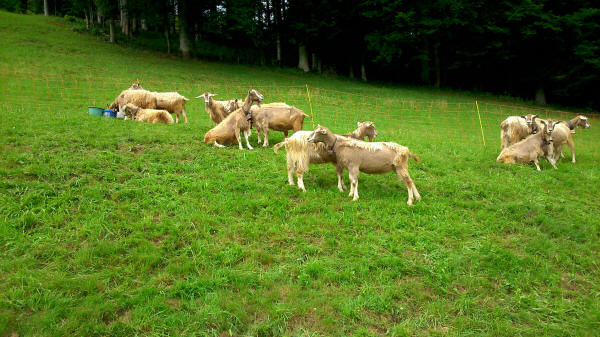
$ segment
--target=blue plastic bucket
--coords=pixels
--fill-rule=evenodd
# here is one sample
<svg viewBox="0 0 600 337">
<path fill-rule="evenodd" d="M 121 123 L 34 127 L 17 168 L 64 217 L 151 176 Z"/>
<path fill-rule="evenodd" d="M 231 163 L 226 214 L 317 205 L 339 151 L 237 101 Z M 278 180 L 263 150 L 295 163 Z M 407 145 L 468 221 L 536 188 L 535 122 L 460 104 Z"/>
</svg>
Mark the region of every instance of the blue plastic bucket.
<svg viewBox="0 0 600 337">
<path fill-rule="evenodd" d="M 103 110 L 103 114 L 105 118 L 106 117 L 116 118 L 116 112 L 112 110 Z"/>
<path fill-rule="evenodd" d="M 89 113 L 90 115 L 97 116 L 103 116 L 103 110 L 102 108 L 94 107 L 88 107 Z"/>
</svg>

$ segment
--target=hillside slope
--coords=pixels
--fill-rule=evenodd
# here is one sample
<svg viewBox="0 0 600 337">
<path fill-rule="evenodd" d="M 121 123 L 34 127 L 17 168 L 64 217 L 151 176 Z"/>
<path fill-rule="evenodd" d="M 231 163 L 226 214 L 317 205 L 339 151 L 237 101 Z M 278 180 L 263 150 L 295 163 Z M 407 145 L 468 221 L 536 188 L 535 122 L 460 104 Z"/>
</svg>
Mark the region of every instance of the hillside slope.
<svg viewBox="0 0 600 337">
<path fill-rule="evenodd" d="M 594 213 L 600 204 L 599 125 L 594 118 L 591 129 L 576 131 L 577 164 L 562 160 L 557 171 L 544 161 L 540 173 L 531 165 L 506 166 L 494 162 L 499 151 L 498 124 L 506 115 L 533 111 L 501 99 L 480 103 L 481 126 L 472 96 L 412 88 L 390 88 L 281 70 L 183 60 L 109 44 L 94 37 L 73 32 L 61 19 L 0 13 L 0 113 L 4 117 L 0 126 L 0 335 L 38 336 L 71 335 L 77 336 L 246 335 L 275 336 L 362 335 L 593 336 L 600 330 L 600 242 L 600 221 Z M 212 125 L 199 99 L 188 102 L 189 124 L 152 125 L 88 116 L 88 105 L 105 105 L 137 78 L 150 90 L 176 90 L 190 98 L 209 90 L 222 98 L 242 97 L 250 87 L 261 91 L 268 101 L 285 101 L 313 114 L 304 124 L 305 130 L 320 122 L 339 132 L 351 131 L 358 120 L 374 120 L 379 130 L 379 141 L 398 141 L 420 156 L 422 163 L 409 162 L 410 173 L 424 199 L 411 208 L 406 206 L 406 190 L 394 175 L 360 175 L 360 201 L 354 202 L 338 190 L 332 165 L 313 166 L 305 176 L 306 194 L 287 184 L 284 155 L 262 148 L 240 151 L 234 145 L 222 150 L 202 143 L 203 135 Z M 573 116 L 566 112 L 539 110 L 540 114 L 562 119 Z M 272 145 L 283 138 L 280 132 L 272 132 Z"/>
</svg>

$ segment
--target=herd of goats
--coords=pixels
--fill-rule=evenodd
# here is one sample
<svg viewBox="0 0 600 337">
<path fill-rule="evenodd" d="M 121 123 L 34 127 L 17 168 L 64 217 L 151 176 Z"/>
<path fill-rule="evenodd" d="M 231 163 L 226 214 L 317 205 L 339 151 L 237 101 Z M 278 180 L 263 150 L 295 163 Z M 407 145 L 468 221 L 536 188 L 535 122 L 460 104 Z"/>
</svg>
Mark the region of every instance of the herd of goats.
<svg viewBox="0 0 600 337">
<path fill-rule="evenodd" d="M 338 181 L 338 189 L 343 192 L 346 188 L 341 177 L 345 169 L 349 172 L 351 198 L 358 200 L 358 173 L 378 174 L 395 171 L 398 178 L 406 183 L 408 194 L 407 204 L 412 205 L 414 200 L 421 200 L 420 195 L 408 172 L 408 161 L 410 157 L 419 163 L 419 158 L 406 147 L 393 142 L 371 142 L 378 135 L 373 122 L 358 122 L 358 128 L 347 134 L 335 134 L 321 124 L 313 131 L 302 131 L 304 118 L 309 116 L 296 107 L 281 103 L 260 104 L 265 99 L 258 91 L 250 89 L 245 99 L 219 101 L 212 99 L 217 94 L 205 93 L 195 98 L 204 98 L 205 110 L 216 125 L 204 135 L 204 142 L 219 147 L 236 143 L 243 150 L 241 135 L 243 135 L 248 149 L 253 149 L 248 140 L 252 126 L 256 128 L 258 140 L 265 147 L 269 146 L 268 130 L 284 132 L 285 140 L 273 146 L 276 153 L 283 145 L 287 153 L 288 182 L 306 192 L 302 176 L 310 164 L 329 163 L 335 164 Z M 510 116 L 501 123 L 501 152 L 496 161 L 509 164 L 534 162 L 540 171 L 538 158 L 544 156 L 554 168 L 566 142 L 569 146 L 575 163 L 573 136 L 575 127 L 590 128 L 589 122 L 585 116 L 580 115 L 568 121 L 545 120 L 531 114 L 524 116 Z M 176 116 L 176 124 L 181 114 L 187 124 L 185 104 L 188 99 L 176 92 L 159 93 L 144 90 L 137 81 L 115 99 L 110 108 L 118 111 L 118 115 L 126 119 L 144 122 L 174 124 L 172 113 Z M 288 137 L 288 130 L 293 130 L 293 135 Z M 297 183 L 292 179 L 295 172 Z"/>
</svg>

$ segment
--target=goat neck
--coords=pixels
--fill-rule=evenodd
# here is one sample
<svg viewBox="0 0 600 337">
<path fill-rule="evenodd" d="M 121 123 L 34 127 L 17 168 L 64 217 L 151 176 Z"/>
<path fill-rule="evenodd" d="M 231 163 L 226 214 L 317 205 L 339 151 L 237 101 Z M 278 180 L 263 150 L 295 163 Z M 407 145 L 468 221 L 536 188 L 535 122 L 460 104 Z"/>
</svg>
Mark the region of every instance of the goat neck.
<svg viewBox="0 0 600 337">
<path fill-rule="evenodd" d="M 245 115 L 249 115 L 251 112 L 251 108 L 253 101 L 250 97 L 249 94 L 245 99 L 243 104 L 241 108 L 243 112 Z"/>
</svg>

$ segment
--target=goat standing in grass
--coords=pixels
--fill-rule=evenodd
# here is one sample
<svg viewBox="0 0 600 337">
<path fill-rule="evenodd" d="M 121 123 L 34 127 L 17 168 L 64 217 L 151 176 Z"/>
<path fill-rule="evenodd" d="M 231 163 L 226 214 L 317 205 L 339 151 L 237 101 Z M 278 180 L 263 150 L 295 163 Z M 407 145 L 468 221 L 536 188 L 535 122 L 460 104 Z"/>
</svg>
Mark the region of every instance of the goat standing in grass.
<svg viewBox="0 0 600 337">
<path fill-rule="evenodd" d="M 573 136 L 575 127 L 580 127 L 586 129 L 590 127 L 590 125 L 586 117 L 582 115 L 579 115 L 574 118 L 568 121 L 562 121 L 556 124 L 553 131 L 552 136 L 553 143 L 554 149 L 554 159 L 558 161 L 559 157 L 565 157 L 562 153 L 562 149 L 565 143 L 567 143 L 571 151 L 572 157 L 572 163 L 576 163 L 574 148 L 574 143 Z"/>
<path fill-rule="evenodd" d="M 264 98 L 258 91 L 251 89 L 248 93 L 242 106 L 242 107 L 234 111 L 221 122 L 206 133 L 204 138 L 204 142 L 213 144 L 218 147 L 225 147 L 221 144 L 228 144 L 233 143 L 237 140 L 240 149 L 243 149 L 240 133 L 244 135 L 248 149 L 252 150 L 253 149 L 248 140 L 250 129 L 250 122 L 252 118 L 251 111 L 252 102 L 260 103 Z"/>
<path fill-rule="evenodd" d="M 556 122 L 551 120 L 540 120 L 542 127 L 542 131 L 529 136 L 523 140 L 506 148 L 505 147 L 497 158 L 497 162 L 502 162 L 507 164 L 522 163 L 529 163 L 533 161 L 538 171 L 541 171 L 539 164 L 538 157 L 543 156 L 548 160 L 555 169 L 557 168 L 555 164 L 554 153 L 553 138 L 552 136 Z"/>
<path fill-rule="evenodd" d="M 289 185 L 295 185 L 293 177 L 294 173 L 297 175 L 297 185 L 304 193 L 306 190 L 303 181 L 303 175 L 309 168 L 310 164 L 335 163 L 335 156 L 327 150 L 323 143 L 311 143 L 307 141 L 313 131 L 301 131 L 294 132 L 292 136 L 277 144 L 272 148 L 276 154 L 281 146 L 285 146 L 286 154 L 288 181 Z M 351 133 L 344 135 L 336 135 L 339 137 L 351 137 L 362 140 L 366 137 L 372 139 L 378 135 L 373 122 L 358 122 L 358 128 Z M 337 170 L 338 188 L 342 193 L 345 188 L 342 177 L 343 170 Z"/>
<path fill-rule="evenodd" d="M 241 107 L 240 100 L 236 99 L 227 101 L 217 101 L 212 98 L 218 94 L 206 92 L 201 95 L 195 98 L 203 98 L 205 102 L 205 109 L 208 114 L 210 118 L 215 124 L 219 124 L 223 120 L 232 112 L 236 110 Z"/>
<path fill-rule="evenodd" d="M 408 161 L 409 157 L 414 159 L 415 161 L 420 162 L 419 158 L 414 154 L 410 152 L 408 148 L 392 142 L 377 142 L 371 143 L 344 137 L 339 137 L 334 134 L 327 128 L 319 125 L 311 135 L 307 141 L 314 143 L 323 143 L 330 152 L 332 152 L 336 159 L 336 169 L 339 171 L 344 169 L 348 169 L 351 186 L 349 196 L 358 201 L 359 196 L 358 191 L 358 180 L 359 172 L 371 174 L 383 174 L 391 171 L 395 171 L 399 180 L 403 180 L 407 186 L 408 196 L 407 204 L 412 206 L 414 199 L 420 200 L 421 197 L 414 183 L 410 177 L 408 170 Z"/>
<path fill-rule="evenodd" d="M 269 129 L 283 132 L 285 137 L 287 138 L 289 129 L 296 132 L 302 129 L 304 117 L 310 117 L 301 110 L 283 103 L 272 103 L 259 106 L 252 106 L 252 116 L 254 125 L 257 131 L 258 143 L 261 143 L 261 132 L 264 137 L 263 147 L 268 147 L 269 145 L 268 135 Z"/>
</svg>

